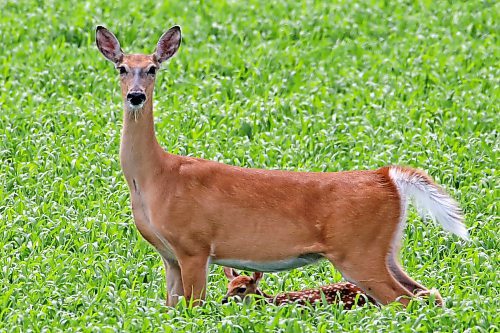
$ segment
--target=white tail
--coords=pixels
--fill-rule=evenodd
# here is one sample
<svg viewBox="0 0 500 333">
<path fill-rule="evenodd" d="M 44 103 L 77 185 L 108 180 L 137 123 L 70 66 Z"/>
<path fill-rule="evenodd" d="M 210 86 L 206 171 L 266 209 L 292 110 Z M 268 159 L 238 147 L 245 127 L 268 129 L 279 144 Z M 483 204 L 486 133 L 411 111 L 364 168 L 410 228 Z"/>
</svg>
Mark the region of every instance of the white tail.
<svg viewBox="0 0 500 333">
<path fill-rule="evenodd" d="M 458 204 L 424 173 L 414 169 L 407 169 L 399 167 L 390 167 L 389 174 L 397 187 L 401 197 L 403 209 L 407 209 L 408 199 L 413 199 L 415 203 L 417 210 L 422 217 L 425 217 L 426 213 L 439 222 L 444 229 L 459 236 L 464 239 L 469 239 L 468 232 L 463 222 L 463 216 Z"/>
</svg>

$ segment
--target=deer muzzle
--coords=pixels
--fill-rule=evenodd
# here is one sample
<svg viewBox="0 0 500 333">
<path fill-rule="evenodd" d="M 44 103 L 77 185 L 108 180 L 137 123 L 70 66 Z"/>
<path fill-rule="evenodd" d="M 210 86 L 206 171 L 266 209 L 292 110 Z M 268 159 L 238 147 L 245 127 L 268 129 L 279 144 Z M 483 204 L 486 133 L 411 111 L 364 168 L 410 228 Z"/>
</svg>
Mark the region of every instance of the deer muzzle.
<svg viewBox="0 0 500 333">
<path fill-rule="evenodd" d="M 146 100 L 146 95 L 144 92 L 140 91 L 132 91 L 127 94 L 127 100 L 130 104 L 130 105 L 134 107 L 138 107 L 142 105 Z"/>
</svg>

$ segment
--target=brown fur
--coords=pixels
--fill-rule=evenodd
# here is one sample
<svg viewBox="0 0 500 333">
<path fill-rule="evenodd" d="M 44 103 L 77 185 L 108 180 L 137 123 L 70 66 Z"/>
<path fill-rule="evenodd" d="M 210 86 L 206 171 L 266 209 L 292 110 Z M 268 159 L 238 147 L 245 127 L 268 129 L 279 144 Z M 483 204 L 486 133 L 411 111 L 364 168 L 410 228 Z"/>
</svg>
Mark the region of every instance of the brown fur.
<svg viewBox="0 0 500 333">
<path fill-rule="evenodd" d="M 362 306 L 368 303 L 376 304 L 375 300 L 366 294 L 354 284 L 347 282 L 341 282 L 324 286 L 318 288 L 292 292 L 281 293 L 275 296 L 268 295 L 260 290 L 258 286 L 259 282 L 262 277 L 262 273 L 254 273 L 253 277 L 240 275 L 233 269 L 225 267 L 224 271 L 229 280 L 228 290 L 223 300 L 223 303 L 227 302 L 229 298 L 236 298 L 243 301 L 247 296 L 258 295 L 262 296 L 266 302 L 277 305 L 283 305 L 293 303 L 301 305 L 314 305 L 324 300 L 329 304 L 337 304 L 341 303 L 345 309 L 352 309 L 355 305 Z M 257 278 L 255 274 L 259 274 Z"/>
<path fill-rule="evenodd" d="M 165 262 L 168 294 L 167 304 L 175 305 L 181 295 L 196 300 L 205 298 L 207 267 L 210 261 L 225 259 L 247 260 L 265 262 L 281 260 L 309 253 L 321 254 L 333 263 L 347 279 L 355 283 L 383 305 L 396 300 L 406 304 L 416 288 L 423 288 L 404 274 L 394 258 L 393 241 L 396 237 L 401 216 L 400 198 L 394 185 L 388 175 L 388 167 L 376 170 L 318 173 L 252 169 L 238 167 L 191 157 L 178 156 L 165 152 L 155 138 L 152 108 L 154 77 L 145 74 L 150 66 L 160 66 L 157 59 L 165 59 L 172 55 L 158 54 L 163 48 L 175 53 L 180 41 L 180 28 L 172 28 L 166 39 L 160 41 L 161 48 L 152 55 L 125 55 L 104 27 L 98 27 L 96 40 L 100 51 L 118 67 L 126 66 L 131 72 L 121 75 L 120 83 L 125 107 L 120 153 L 121 165 L 130 190 L 134 220 L 142 236 L 157 249 Z M 146 102 L 138 112 L 128 104 L 127 94 L 138 89 L 146 94 Z"/>
</svg>

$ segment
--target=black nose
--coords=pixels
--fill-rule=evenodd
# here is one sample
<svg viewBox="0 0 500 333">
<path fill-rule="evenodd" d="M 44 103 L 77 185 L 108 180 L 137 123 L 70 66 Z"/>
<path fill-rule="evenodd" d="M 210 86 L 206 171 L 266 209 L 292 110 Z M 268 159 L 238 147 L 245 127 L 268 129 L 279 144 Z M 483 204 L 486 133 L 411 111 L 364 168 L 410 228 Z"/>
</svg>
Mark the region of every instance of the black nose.
<svg viewBox="0 0 500 333">
<path fill-rule="evenodd" d="M 146 95 L 142 92 L 131 92 L 127 94 L 127 98 L 130 103 L 135 106 L 137 106 L 143 103 L 146 99 Z"/>
<path fill-rule="evenodd" d="M 222 304 L 224 304 L 228 303 L 228 298 L 226 297 L 225 296 L 222 300 Z"/>
</svg>

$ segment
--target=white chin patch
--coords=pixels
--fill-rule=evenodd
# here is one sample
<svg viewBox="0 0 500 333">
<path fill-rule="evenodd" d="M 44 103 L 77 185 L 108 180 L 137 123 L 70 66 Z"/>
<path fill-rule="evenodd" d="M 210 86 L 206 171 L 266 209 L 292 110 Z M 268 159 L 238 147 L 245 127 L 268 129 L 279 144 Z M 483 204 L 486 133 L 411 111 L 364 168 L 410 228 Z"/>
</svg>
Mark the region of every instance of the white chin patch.
<svg viewBox="0 0 500 333">
<path fill-rule="evenodd" d="M 142 108 L 144 105 L 144 103 L 142 103 L 138 105 L 134 105 L 130 103 L 128 103 L 128 106 L 131 111 L 135 112 Z"/>
</svg>

